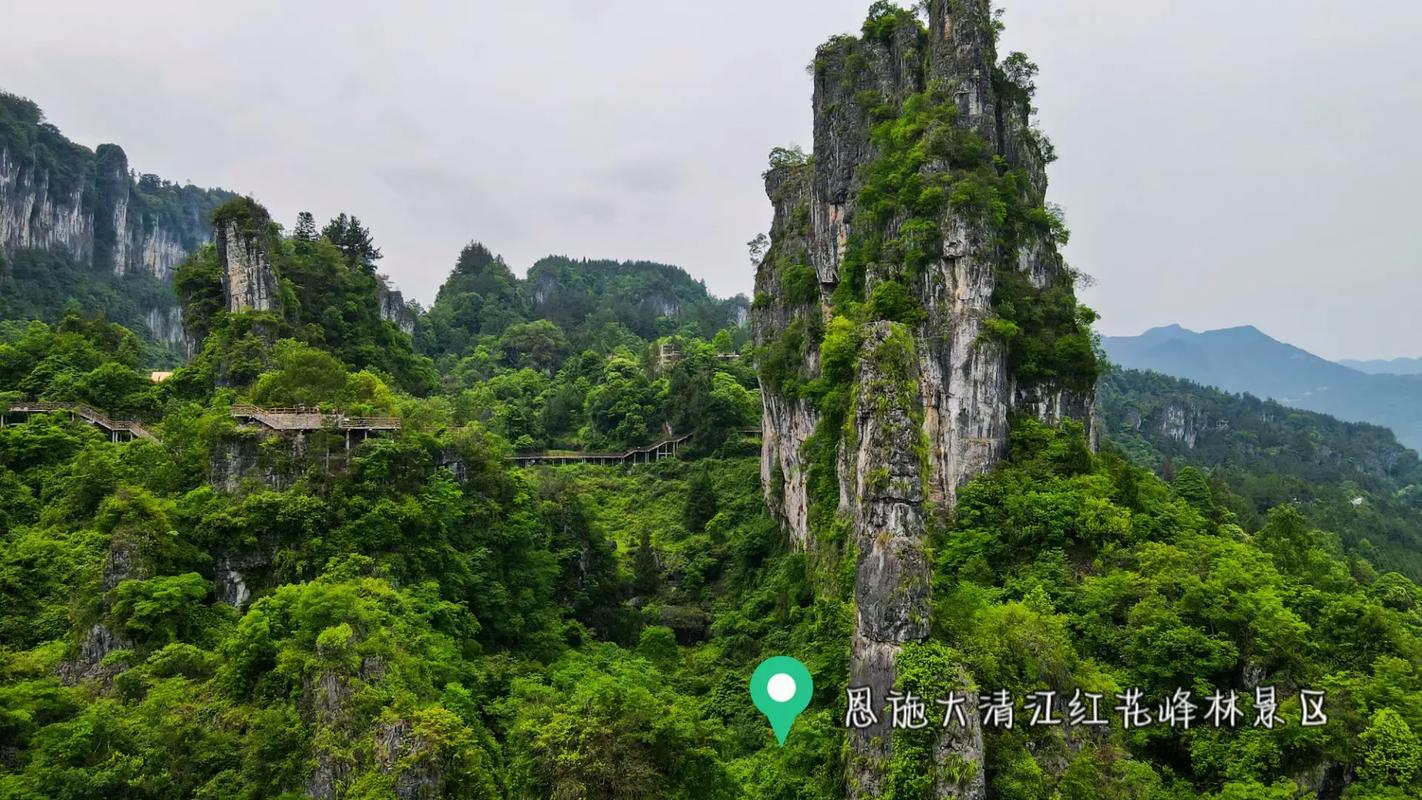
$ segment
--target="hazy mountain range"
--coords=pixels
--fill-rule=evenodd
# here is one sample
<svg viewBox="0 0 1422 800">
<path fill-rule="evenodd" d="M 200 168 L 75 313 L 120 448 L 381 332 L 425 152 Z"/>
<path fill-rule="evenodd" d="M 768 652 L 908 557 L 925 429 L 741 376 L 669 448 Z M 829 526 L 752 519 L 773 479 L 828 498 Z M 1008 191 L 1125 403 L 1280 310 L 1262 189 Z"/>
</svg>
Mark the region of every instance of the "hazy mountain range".
<svg viewBox="0 0 1422 800">
<path fill-rule="evenodd" d="M 1122 367 L 1155 371 L 1232 392 L 1243 392 L 1299 408 L 1326 413 L 1345 420 L 1369 422 L 1390 427 L 1401 442 L 1414 449 L 1422 449 L 1422 374 L 1396 374 L 1404 370 L 1422 372 L 1419 360 L 1371 361 L 1346 364 L 1333 362 L 1277 340 L 1250 326 L 1200 332 L 1174 325 L 1155 328 L 1133 337 L 1103 337 L 1102 343 L 1111 360 Z M 1385 365 L 1393 374 L 1381 372 Z"/>
<path fill-rule="evenodd" d="M 1342 359 L 1338 363 L 1368 374 L 1384 374 L 1417 375 L 1422 374 L 1422 358 L 1395 358 L 1387 360 L 1377 359 L 1365 360 Z"/>
</svg>

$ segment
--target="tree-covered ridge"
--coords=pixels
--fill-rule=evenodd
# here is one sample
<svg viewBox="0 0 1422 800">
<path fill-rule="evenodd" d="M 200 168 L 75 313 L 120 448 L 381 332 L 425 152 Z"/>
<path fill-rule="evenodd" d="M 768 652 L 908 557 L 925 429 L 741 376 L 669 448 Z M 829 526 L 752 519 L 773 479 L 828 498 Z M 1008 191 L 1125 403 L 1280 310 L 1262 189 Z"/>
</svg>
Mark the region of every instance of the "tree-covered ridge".
<svg viewBox="0 0 1422 800">
<path fill-rule="evenodd" d="M 1365 421 L 1391 429 L 1401 443 L 1415 449 L 1422 448 L 1422 425 L 1415 410 L 1422 402 L 1422 376 L 1407 374 L 1366 374 L 1273 338 L 1251 325 L 1199 332 L 1172 325 L 1147 330 L 1138 336 L 1102 337 L 1102 346 L 1112 361 L 1126 367 L 1154 371 L 1231 391 L 1276 399 L 1290 406 L 1355 421 Z"/>
<path fill-rule="evenodd" d="M 457 418 L 486 425 L 522 450 L 617 450 L 656 441 L 670 431 L 695 434 L 694 447 L 706 454 L 758 421 L 757 378 L 749 359 L 741 358 L 748 336 L 736 300 L 717 300 L 679 268 L 642 262 L 578 261 L 552 257 L 536 263 L 526 280 L 519 280 L 503 260 L 475 242 L 464 249 L 430 311 L 418 321 L 416 335 L 422 349 L 432 354 Z"/>
<path fill-rule="evenodd" d="M 1215 689 L 1252 697 L 1257 686 L 1278 687 L 1287 724 L 1272 729 L 1157 726 L 1100 737 L 1065 728 L 1020 728 L 988 735 L 989 797 L 1409 797 L 1418 789 L 1415 698 L 1419 679 L 1417 584 L 1395 573 L 1380 575 L 1366 560 L 1347 554 L 1337 536 L 1314 528 L 1290 505 L 1275 507 L 1260 528 L 1250 533 L 1236 525 L 1198 469 L 1183 468 L 1170 485 L 1110 452 L 1093 457 L 1074 431 L 1053 431 L 1026 420 L 1014 428 L 1014 463 L 970 485 L 935 551 L 939 635 L 958 650 L 979 686 L 1027 691 L 1090 688 L 1111 695 L 1131 687 L 1159 699 L 1182 687 L 1202 698 Z M 1296 692 L 1303 687 L 1327 690 L 1330 723 L 1320 728 L 1300 728 Z"/>
<path fill-rule="evenodd" d="M 416 339 L 439 354 L 436 362 L 416 351 L 414 342 L 381 313 L 382 280 L 370 268 L 377 249 L 359 220 L 338 218 L 319 236 L 305 214 L 289 236 L 253 200 L 238 197 L 214 213 L 215 224 L 233 223 L 256 243 L 275 275 L 277 302 L 272 310 L 228 312 L 222 260 L 213 245 L 202 247 L 180 266 L 175 281 L 195 357 L 161 385 L 151 386 L 138 368 L 153 362 L 140 356 L 123 362 L 123 380 L 96 390 L 80 379 L 100 364 L 82 361 L 71 366 L 75 377 L 58 382 L 47 368 L 27 379 L 35 364 L 15 365 L 14 398 L 84 402 L 118 413 L 156 420 L 170 401 L 247 401 L 269 405 L 311 405 L 353 413 L 392 414 L 398 407 L 391 391 L 440 398 L 459 422 L 479 421 L 524 451 L 550 449 L 615 450 L 656 441 L 668 430 L 697 434 L 694 447 L 707 454 L 758 421 L 757 377 L 739 351 L 747 333 L 734 325 L 702 339 L 707 322 L 694 316 L 679 322 L 663 315 L 657 325 L 672 334 L 645 340 L 620 323 L 608 322 L 591 335 L 586 323 L 567 330 L 525 311 L 521 285 L 501 262 L 476 244 L 465 249 L 432 312 L 416 317 Z M 641 284 L 603 280 L 595 284 L 597 308 L 610 308 Z M 545 298 L 540 307 L 550 316 L 567 319 L 562 301 Z M 478 318 L 487 296 L 498 321 L 485 328 Z M 71 315 L 60 328 L 107 323 Z M 454 325 L 459 338 L 429 336 L 443 325 Z M 717 304 L 696 282 L 706 309 Z M 43 346 L 26 343 L 22 351 L 33 354 Z"/>
<path fill-rule="evenodd" d="M 174 279 L 188 334 L 199 350 L 193 361 L 173 376 L 174 391 L 188 399 L 204 399 L 216 387 L 247 387 L 278 360 L 277 342 L 291 342 L 284 352 L 289 356 L 298 343 L 353 371 L 368 371 L 383 381 L 420 396 L 432 392 L 438 380 L 428 359 L 415 354 L 412 339 L 380 315 L 380 279 L 329 239 L 286 236 L 250 198 L 236 198 L 214 212 L 214 224 L 234 224 L 268 260 L 276 279 L 278 307 L 269 310 L 229 313 L 223 264 L 215 246 L 207 245 L 185 260 Z M 340 403 L 340 396 L 306 394 L 317 403 Z M 285 403 L 295 398 L 269 399 Z"/>
<path fill-rule="evenodd" d="M 546 320 L 562 330 L 573 348 L 604 351 L 616 343 L 681 334 L 709 339 L 722 329 L 742 327 L 749 306 L 745 298 L 719 299 L 709 294 L 703 282 L 694 279 L 681 268 L 652 262 L 595 260 L 550 256 L 535 262 L 524 279 L 517 278 L 504 260 L 476 241 L 463 250 L 450 277 L 441 288 L 420 330 L 421 347 L 430 355 L 464 357 L 481 336 L 498 336 L 514 324 Z"/>
<path fill-rule="evenodd" d="M 92 180 L 92 151 L 67 139 L 54 125 L 45 121 L 43 113 L 36 103 L 20 96 L 0 91 L 0 148 L 9 152 L 9 157 L 25 167 L 38 168 L 53 175 L 55 192 L 64 195 L 72 194 L 86 180 Z"/>
<path fill-rule="evenodd" d="M 205 230 L 211 210 L 232 196 L 230 192 L 167 181 L 154 174 L 130 172 L 126 156 L 118 145 L 104 144 L 92 150 L 67 139 L 56 126 L 48 122 L 37 103 L 0 90 L 0 150 L 6 153 L 10 167 L 44 178 L 50 195 L 55 201 L 63 201 L 82 191 L 86 210 L 91 211 L 109 195 L 117 194 L 127 200 L 127 216 L 143 230 L 161 227 L 173 233 L 188 251 L 202 242 L 193 234 Z M 95 255 L 100 258 L 114 242 L 98 242 Z M 120 185 L 105 186 L 116 180 Z"/>
<path fill-rule="evenodd" d="M 524 286 L 532 314 L 544 317 L 570 331 L 574 339 L 595 338 L 607 325 L 621 325 L 645 340 L 681 332 L 690 327 L 693 333 L 707 339 L 722 329 L 744 325 L 748 304 L 744 298 L 719 299 L 710 295 L 702 281 L 695 280 L 679 267 L 650 262 L 635 261 L 621 262 L 550 256 L 535 263 L 529 270 Z"/>
<path fill-rule="evenodd" d="M 1394 570 L 1422 581 L 1422 468 L 1415 453 L 1397 443 L 1391 431 L 1373 424 L 1344 422 L 1319 413 L 1299 410 L 1246 395 L 1234 395 L 1158 374 L 1124 370 L 1111 373 L 1101 384 L 1103 415 L 1109 437 L 1133 461 L 1170 479 L 1188 465 L 1205 469 L 1218 500 L 1247 530 L 1259 529 L 1272 507 L 1296 503 L 1314 524 L 1337 533 L 1348 553 L 1360 556 L 1382 571 Z"/>
<path fill-rule="evenodd" d="M 226 389 L 206 403 L 167 399 L 160 439 L 115 445 L 84 426 L 40 414 L 1 430 L 0 627 L 0 791 L 7 797 L 200 797 L 345 796 L 540 797 L 576 784 L 610 797 L 682 796 L 697 790 L 733 797 L 719 734 L 697 702 L 667 678 L 681 658 L 676 642 L 703 641 L 712 602 L 741 552 L 760 553 L 773 541 L 756 498 L 753 461 L 702 463 L 697 512 L 673 490 L 689 473 L 678 464 L 664 464 L 646 487 L 638 550 L 619 554 L 606 532 L 637 536 L 619 520 L 596 516 L 582 498 L 584 473 L 540 474 L 509 470 L 506 443 L 476 425 L 458 425 L 445 402 L 394 396 L 408 423 L 400 436 L 366 443 L 337 473 L 314 459 L 289 488 L 274 490 L 254 482 L 229 495 L 205 485 L 211 456 L 234 434 L 224 412 Z M 41 394 L 70 379 L 62 368 L 132 364 L 133 342 L 116 326 L 71 318 L 60 331 L 36 323 L 4 351 L 7 380 Z M 284 339 L 273 348 L 278 368 L 261 375 L 250 392 L 321 390 L 338 359 L 310 345 Z M 672 552 L 696 553 L 699 578 L 683 578 Z M 582 733 L 559 739 L 567 724 L 602 736 L 602 750 L 589 750 Z M 254 602 L 234 593 L 228 566 L 236 562 Z M 557 761 L 575 751 L 588 759 L 571 774 Z M 723 489 L 705 495 L 710 469 Z M 102 660 L 85 660 L 102 643 Z"/>
</svg>

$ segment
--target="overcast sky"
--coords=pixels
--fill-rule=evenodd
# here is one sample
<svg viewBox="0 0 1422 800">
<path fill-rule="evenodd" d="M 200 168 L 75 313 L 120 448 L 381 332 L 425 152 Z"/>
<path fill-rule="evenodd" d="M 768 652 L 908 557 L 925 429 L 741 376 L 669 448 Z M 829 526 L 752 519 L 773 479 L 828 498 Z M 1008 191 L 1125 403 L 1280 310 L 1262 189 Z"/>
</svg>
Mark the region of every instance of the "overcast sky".
<svg viewBox="0 0 1422 800">
<path fill-rule="evenodd" d="M 412 297 L 428 303 L 465 242 L 481 240 L 521 272 L 544 254 L 666 261 L 682 266 L 722 296 L 752 289 L 745 242 L 768 227 L 769 209 L 759 178 L 769 148 L 792 141 L 811 146 L 810 81 L 805 69 L 818 42 L 858 27 L 869 0 L 548 0 L 429 2 L 85 2 L 41 3 L 2 0 L 0 87 L 33 98 L 66 134 L 85 145 L 119 142 L 138 170 L 253 194 L 290 228 L 297 211 L 356 213 L 371 227 L 386 255 L 382 267 Z M 1422 259 L 1417 136 L 1422 124 L 1422 4 L 1413 0 L 1010 0 L 1006 48 L 1026 50 L 1039 64 L 1041 123 L 1058 145 L 1051 199 L 1065 207 L 1074 234 L 1067 257 L 1097 281 L 1084 295 L 1102 314 L 1101 332 L 1124 335 L 1173 321 L 1198 329 L 1247 324 L 1328 357 L 1422 356 Z"/>
</svg>

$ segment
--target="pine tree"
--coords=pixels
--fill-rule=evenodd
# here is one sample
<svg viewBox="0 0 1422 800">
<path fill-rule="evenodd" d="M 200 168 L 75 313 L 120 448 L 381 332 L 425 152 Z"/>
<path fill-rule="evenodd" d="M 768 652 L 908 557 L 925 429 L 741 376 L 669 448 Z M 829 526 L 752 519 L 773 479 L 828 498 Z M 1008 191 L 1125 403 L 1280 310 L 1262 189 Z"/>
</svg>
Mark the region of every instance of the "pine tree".
<svg viewBox="0 0 1422 800">
<path fill-rule="evenodd" d="M 343 213 L 330 221 L 322 230 L 322 236 L 342 251 L 348 263 L 353 269 L 358 267 L 370 273 L 374 273 L 374 262 L 382 258 L 384 254 L 374 245 L 371 232 L 363 226 L 357 217 Z"/>
<path fill-rule="evenodd" d="M 318 236 L 313 213 L 306 211 L 301 211 L 298 216 L 293 236 L 297 241 L 308 242 L 314 241 Z"/>
<path fill-rule="evenodd" d="M 636 551 L 633 556 L 633 589 L 638 596 L 645 597 L 655 594 L 660 586 L 660 571 L 657 553 L 651 542 L 651 534 L 649 529 L 643 528 Z"/>
<path fill-rule="evenodd" d="M 718 499 L 708 468 L 702 467 L 693 473 L 689 482 L 687 496 L 684 508 L 684 522 L 688 532 L 699 533 L 704 532 L 706 524 L 718 513 Z"/>
</svg>

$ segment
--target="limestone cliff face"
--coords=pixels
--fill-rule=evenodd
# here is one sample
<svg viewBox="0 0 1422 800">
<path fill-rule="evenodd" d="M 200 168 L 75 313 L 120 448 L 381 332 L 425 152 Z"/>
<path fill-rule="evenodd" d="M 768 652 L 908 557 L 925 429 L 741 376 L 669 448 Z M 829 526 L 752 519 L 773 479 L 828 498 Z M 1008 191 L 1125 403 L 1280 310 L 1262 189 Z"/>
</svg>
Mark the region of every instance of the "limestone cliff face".
<svg viewBox="0 0 1422 800">
<path fill-rule="evenodd" d="M 206 214 L 230 193 L 164 184 L 151 175 L 136 179 L 130 173 L 126 156 L 117 145 L 101 145 L 79 176 L 59 177 L 39 164 L 26 164 L 12 147 L 0 146 L 0 249 L 36 248 L 66 251 L 73 259 L 118 276 L 138 271 L 167 281 L 187 254 L 211 239 Z"/>
<path fill-rule="evenodd" d="M 182 315 L 179 307 L 166 305 L 152 307 L 146 312 L 145 323 L 149 330 L 157 341 L 168 346 L 175 352 L 186 357 L 191 357 L 193 344 L 188 338 L 182 323 Z"/>
<path fill-rule="evenodd" d="M 156 176 L 133 174 L 124 151 L 118 145 L 104 144 L 92 151 L 73 143 L 44 122 L 40 110 L 27 100 L 0 93 L 0 117 L 11 124 L 0 136 L 0 252 L 32 248 L 61 252 L 97 273 L 119 276 L 137 272 L 167 282 L 187 254 L 211 240 L 209 212 L 233 195 L 228 192 L 166 182 Z M 171 303 L 150 310 L 157 311 L 155 337 L 166 342 L 182 335 L 181 328 L 163 327 Z"/>
<path fill-rule="evenodd" d="M 208 483 L 217 491 L 236 494 L 246 482 L 253 482 L 281 492 L 290 487 L 296 478 L 290 464 L 305 454 L 305 440 L 295 437 L 282 448 L 263 451 L 262 444 L 265 437 L 245 432 L 221 438 L 214 445 L 209 456 Z"/>
<path fill-rule="evenodd" d="M 28 247 L 65 250 L 82 263 L 92 259 L 95 221 L 92 212 L 86 213 L 84 208 L 93 206 L 85 193 L 87 187 L 82 183 L 61 186 L 53 183 L 48 172 L 22 166 L 10 147 L 0 147 L 0 247 L 11 249 Z"/>
<path fill-rule="evenodd" d="M 924 547 L 926 520 L 952 505 L 961 486 L 1006 457 L 1010 417 L 1024 414 L 1054 424 L 1073 418 L 1091 430 L 1095 371 L 1086 318 L 1077 316 L 1071 275 L 1057 250 L 1058 231 L 1045 204 L 1047 146 L 1030 125 L 1030 75 L 1014 75 L 1021 62 L 998 63 L 989 0 L 931 0 L 926 24 L 908 12 L 874 11 L 861 37 L 840 37 L 821 47 L 814 62 L 814 157 L 781 157 L 765 178 L 774 209 L 770 247 L 757 272 L 752 325 L 760 356 L 764 404 L 762 477 L 768 504 L 799 548 L 816 549 L 816 521 L 836 518 L 849 524 L 856 562 L 856 629 L 852 643 L 851 684 L 874 687 L 878 703 L 896 683 L 895 664 L 904 647 L 928 639 L 930 568 Z M 882 713 L 881 724 L 851 735 L 850 796 L 875 797 L 882 791 L 893 738 Z M 935 788 L 939 797 L 983 797 L 981 733 L 975 729 L 947 733 L 935 751 L 973 768 L 943 771 Z M 1050 304 L 1043 314 L 1022 314 L 1032 303 Z"/>
<path fill-rule="evenodd" d="M 772 170 L 766 177 L 766 187 L 775 210 L 771 234 L 773 245 L 756 276 L 756 301 L 751 312 L 754 344 L 762 350 L 789 333 L 795 323 L 820 324 L 825 311 L 820 306 L 820 282 L 815 282 L 813 303 L 791 303 L 784 276 L 772 266 L 780 252 L 803 252 L 815 244 L 806 213 L 813 206 L 812 171 L 805 168 Z M 820 414 L 812 402 L 768 389 L 763 392 L 762 480 L 772 513 L 787 526 L 793 543 L 802 549 L 809 541 L 807 470 L 800 453 L 819 425 Z M 811 374 L 818 371 L 818 352 L 810 348 L 804 352 L 803 370 Z"/>
<path fill-rule="evenodd" d="M 270 231 L 271 222 L 264 209 L 251 202 L 246 215 L 220 218 L 214 221 L 217 254 L 222 268 L 222 283 L 229 313 L 274 311 L 277 307 L 277 283 L 271 261 L 272 235 Z"/>
</svg>

